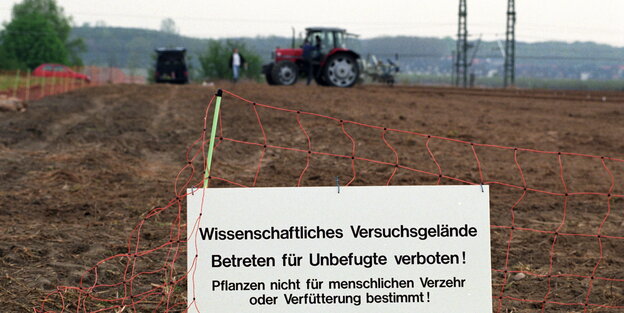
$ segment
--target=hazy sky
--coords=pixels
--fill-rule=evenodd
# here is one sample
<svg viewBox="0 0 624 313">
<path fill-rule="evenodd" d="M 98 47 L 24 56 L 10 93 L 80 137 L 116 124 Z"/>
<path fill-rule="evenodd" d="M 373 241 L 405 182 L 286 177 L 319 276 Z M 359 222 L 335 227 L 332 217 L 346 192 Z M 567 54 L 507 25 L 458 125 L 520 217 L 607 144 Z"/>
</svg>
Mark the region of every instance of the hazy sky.
<svg viewBox="0 0 624 313">
<path fill-rule="evenodd" d="M 331 1 L 321 0 L 312 1 L 260 0 L 243 1 L 227 0 L 108 0 L 104 1 L 82 0 L 57 0 L 67 14 L 73 16 L 75 23 L 79 25 L 85 22 L 94 23 L 100 19 L 110 26 L 135 27 L 158 29 L 163 18 L 169 17 L 174 19 L 182 35 L 207 38 L 238 36 L 273 35 L 290 36 L 292 26 L 300 31 L 307 26 L 338 26 L 367 38 L 383 35 L 409 35 L 443 37 L 448 36 L 455 37 L 457 30 L 457 12 L 459 0 L 335 0 Z M 517 17 L 516 40 L 529 42 L 551 40 L 574 41 L 593 41 L 624 47 L 624 0 L 517 0 L 516 5 Z M 504 40 L 507 0 L 468 0 L 468 29 L 471 37 L 478 38 L 481 34 L 486 40 L 499 39 Z M 21 0 L 2 0 L 0 7 L 0 21 L 9 21 L 11 6 Z"/>
</svg>

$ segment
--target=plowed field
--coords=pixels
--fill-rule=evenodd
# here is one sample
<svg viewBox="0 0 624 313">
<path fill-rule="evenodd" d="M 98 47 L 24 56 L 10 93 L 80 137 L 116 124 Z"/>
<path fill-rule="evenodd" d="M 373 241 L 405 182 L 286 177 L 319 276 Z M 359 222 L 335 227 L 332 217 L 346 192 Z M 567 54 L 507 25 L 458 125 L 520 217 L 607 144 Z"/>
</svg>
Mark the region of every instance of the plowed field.
<svg viewBox="0 0 624 313">
<path fill-rule="evenodd" d="M 228 181 L 247 186 L 335 185 L 335 176 L 354 185 L 487 183 L 491 185 L 492 209 L 492 227 L 493 307 L 501 312 L 573 312 L 624 312 L 624 199 L 624 163 L 609 158 L 624 159 L 624 93 L 605 93 L 499 90 L 464 90 L 451 88 L 363 86 L 347 89 L 312 86 L 274 87 L 253 83 L 225 84 L 218 86 L 257 103 L 314 113 L 350 121 L 386 127 L 389 131 L 347 123 L 343 130 L 339 121 L 303 114 L 298 123 L 296 113 L 252 106 L 227 94 L 223 100 L 223 138 L 216 150 L 212 185 L 233 186 Z M 111 85 L 73 91 L 31 103 L 26 113 L 0 113 L 0 312 L 29 312 L 58 286 L 77 286 L 84 272 L 101 259 L 127 250 L 127 236 L 148 210 L 164 206 L 176 195 L 173 184 L 180 170 L 187 164 L 186 150 L 202 134 L 204 111 L 215 90 L 211 87 L 154 85 Z M 163 237 L 177 213 L 164 210 L 142 235 L 145 243 Z M 556 152 L 548 154 L 469 144 L 465 142 Z M 556 153 L 567 152 L 609 157 L 604 159 Z M 175 297 L 185 300 L 184 288 L 182 284 Z M 355 150 L 356 162 L 335 155 L 350 156 Z M 255 143 L 259 145 L 242 145 L 228 139 Z M 434 136 L 430 137 L 395 131 L 402 130 Z M 60 311 L 60 303 L 46 306 Z M 304 151 L 278 149 L 284 146 Z M 308 160 L 307 150 L 315 151 Z"/>
</svg>

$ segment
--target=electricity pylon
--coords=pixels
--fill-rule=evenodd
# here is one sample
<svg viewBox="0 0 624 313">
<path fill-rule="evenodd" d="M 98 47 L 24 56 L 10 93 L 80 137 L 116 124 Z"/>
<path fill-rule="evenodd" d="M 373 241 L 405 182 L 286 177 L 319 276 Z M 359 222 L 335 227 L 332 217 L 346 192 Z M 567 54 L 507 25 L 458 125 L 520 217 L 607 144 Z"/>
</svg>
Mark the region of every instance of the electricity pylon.
<svg viewBox="0 0 624 313">
<path fill-rule="evenodd" d="M 506 33 L 505 50 L 504 75 L 504 87 L 513 86 L 515 83 L 515 25 L 516 21 L 515 0 L 508 0 L 507 21 Z"/>
</svg>

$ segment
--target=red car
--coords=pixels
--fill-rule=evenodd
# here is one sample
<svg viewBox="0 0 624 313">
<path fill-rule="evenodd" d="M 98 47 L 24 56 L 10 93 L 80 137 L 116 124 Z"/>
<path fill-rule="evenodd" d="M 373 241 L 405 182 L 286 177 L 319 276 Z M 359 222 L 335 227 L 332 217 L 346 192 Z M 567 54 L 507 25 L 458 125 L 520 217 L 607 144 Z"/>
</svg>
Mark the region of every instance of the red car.
<svg viewBox="0 0 624 313">
<path fill-rule="evenodd" d="M 84 80 L 89 83 L 92 79 L 88 76 L 74 71 L 68 67 L 64 65 L 58 64 L 42 64 L 36 68 L 33 72 L 33 76 L 44 77 L 52 77 L 71 78 Z"/>
</svg>

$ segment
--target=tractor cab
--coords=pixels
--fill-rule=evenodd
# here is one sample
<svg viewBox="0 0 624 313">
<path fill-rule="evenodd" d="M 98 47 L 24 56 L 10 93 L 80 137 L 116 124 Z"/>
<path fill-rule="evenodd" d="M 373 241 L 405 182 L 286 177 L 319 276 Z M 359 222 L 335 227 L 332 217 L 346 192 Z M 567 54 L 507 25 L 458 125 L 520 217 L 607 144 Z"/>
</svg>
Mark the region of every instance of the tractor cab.
<svg viewBox="0 0 624 313">
<path fill-rule="evenodd" d="M 320 51 L 322 55 L 326 55 L 330 53 L 333 49 L 346 49 L 346 33 L 344 29 L 332 28 L 306 28 L 306 40 L 315 46 L 319 41 L 320 45 Z"/>
<path fill-rule="evenodd" d="M 313 76 L 317 84 L 325 86 L 352 87 L 358 80 L 360 71 L 358 61 L 360 57 L 357 53 L 347 48 L 347 34 L 345 29 L 324 27 L 311 27 L 306 29 L 305 39 L 312 45 L 318 46 L 318 53 L 313 62 L 313 73 L 307 73 Z M 274 53 L 274 62 L 263 66 L 263 72 L 268 83 L 272 85 L 294 85 L 301 73 L 306 73 L 307 61 L 303 57 L 303 48 L 297 48 L 283 49 L 277 48 Z"/>
</svg>

